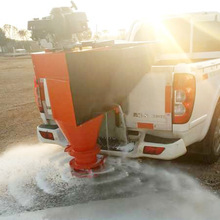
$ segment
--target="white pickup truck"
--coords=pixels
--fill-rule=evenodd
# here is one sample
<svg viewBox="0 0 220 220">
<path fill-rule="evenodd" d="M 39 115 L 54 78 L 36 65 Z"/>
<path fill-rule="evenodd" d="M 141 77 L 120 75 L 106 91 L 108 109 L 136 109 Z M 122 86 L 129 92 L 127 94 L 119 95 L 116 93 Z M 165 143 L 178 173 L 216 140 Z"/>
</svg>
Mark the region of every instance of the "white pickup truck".
<svg viewBox="0 0 220 220">
<path fill-rule="evenodd" d="M 211 163 L 218 160 L 220 153 L 220 36 L 220 13 L 196 13 L 177 16 L 173 16 L 164 18 L 160 21 L 152 23 L 142 21 L 138 21 L 133 24 L 128 36 L 128 41 L 156 41 L 160 42 L 161 50 L 150 72 L 146 73 L 119 108 L 119 112 L 112 111 L 105 114 L 106 116 L 101 128 L 99 140 L 103 154 L 136 158 L 137 157 L 145 157 L 168 160 L 177 158 L 184 154 L 189 150 L 202 154 L 204 161 Z M 45 105 L 43 104 L 44 110 L 41 115 L 45 124 L 38 126 L 38 137 L 43 142 L 55 143 L 66 146 L 67 141 L 59 128 L 53 121 L 53 112 L 44 106 L 50 106 L 50 96 L 47 90 L 47 82 L 44 80 Z M 43 132 L 53 133 L 53 138 L 43 135 L 42 137 Z"/>
</svg>

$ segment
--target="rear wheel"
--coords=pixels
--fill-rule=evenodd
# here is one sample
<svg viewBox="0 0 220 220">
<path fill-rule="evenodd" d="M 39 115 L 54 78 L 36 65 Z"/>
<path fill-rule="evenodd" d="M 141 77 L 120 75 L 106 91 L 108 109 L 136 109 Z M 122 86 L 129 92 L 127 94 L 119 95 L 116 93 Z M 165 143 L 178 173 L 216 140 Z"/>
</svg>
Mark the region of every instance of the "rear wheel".
<svg viewBox="0 0 220 220">
<path fill-rule="evenodd" d="M 219 102 L 215 110 L 210 127 L 208 132 L 206 136 L 202 142 L 203 152 L 204 152 L 203 159 L 202 157 L 203 162 L 208 163 L 210 164 L 215 162 L 219 159 L 220 155 L 220 104 Z"/>
</svg>

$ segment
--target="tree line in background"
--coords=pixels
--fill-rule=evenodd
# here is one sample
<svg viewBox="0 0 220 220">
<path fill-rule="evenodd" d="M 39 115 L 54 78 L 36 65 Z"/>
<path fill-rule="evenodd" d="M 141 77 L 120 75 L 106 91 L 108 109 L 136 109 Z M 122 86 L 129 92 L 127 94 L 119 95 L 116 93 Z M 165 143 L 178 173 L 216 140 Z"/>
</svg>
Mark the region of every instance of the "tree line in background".
<svg viewBox="0 0 220 220">
<path fill-rule="evenodd" d="M 11 53 L 15 52 L 16 49 L 24 49 L 28 52 L 39 51 L 42 49 L 38 43 L 31 40 L 31 32 L 27 30 L 23 29 L 20 30 L 14 26 L 12 25 L 6 24 L 1 28 L 0 29 L 0 53 Z M 89 36 L 80 35 L 78 40 L 87 40 L 91 39 L 96 40 L 113 40 L 111 39 L 124 40 L 126 37 L 126 30 L 124 29 L 119 29 L 117 34 L 113 35 L 107 30 L 98 31 L 96 31 L 93 35 L 91 31 L 88 32 Z"/>
<path fill-rule="evenodd" d="M 2 29 L 4 31 L 7 38 L 17 40 L 25 41 L 30 40 L 31 34 L 31 32 L 27 30 L 23 29 L 20 30 L 14 26 L 13 25 L 5 24 Z"/>
<path fill-rule="evenodd" d="M 40 49 L 38 45 L 35 42 L 31 41 L 31 32 L 27 30 L 23 29 L 20 30 L 14 26 L 9 24 L 5 24 L 1 29 L 0 27 L 0 53 L 12 53 L 17 49 L 25 49 L 25 50 L 30 52 L 33 51 L 37 51 Z"/>
</svg>

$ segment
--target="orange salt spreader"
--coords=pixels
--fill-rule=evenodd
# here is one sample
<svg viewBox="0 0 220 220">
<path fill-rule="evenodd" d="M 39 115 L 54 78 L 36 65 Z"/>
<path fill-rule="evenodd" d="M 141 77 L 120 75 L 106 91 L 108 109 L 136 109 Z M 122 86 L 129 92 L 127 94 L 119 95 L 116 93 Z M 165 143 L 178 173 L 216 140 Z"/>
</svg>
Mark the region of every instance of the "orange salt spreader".
<svg viewBox="0 0 220 220">
<path fill-rule="evenodd" d="M 97 140 L 104 113 L 113 109 L 117 112 L 117 106 L 122 102 L 150 68 L 153 61 L 153 55 L 152 43 L 136 42 L 130 42 L 116 43 L 113 41 L 80 41 L 79 38 L 82 33 L 84 38 L 89 37 L 89 29 L 87 23 L 87 18 L 85 13 L 76 11 L 77 9 L 74 3 L 71 8 L 67 7 L 56 8 L 52 9 L 48 17 L 41 19 L 35 19 L 28 22 L 28 28 L 32 33 L 32 39 L 39 42 L 45 48 L 51 48 L 40 53 L 32 54 L 32 58 L 35 74 L 35 96 L 44 124 L 39 127 L 41 128 L 40 135 L 46 140 L 65 139 L 68 143 L 64 144 L 65 150 L 74 158 L 70 161 L 70 165 L 75 175 L 86 176 L 90 176 L 91 172 L 103 172 L 105 157 L 99 154 L 101 149 L 97 144 Z M 55 133 L 48 132 L 49 129 L 43 129 L 47 128 L 59 130 L 55 137 Z M 71 9 L 75 7 L 75 11 Z"/>
<path fill-rule="evenodd" d="M 36 101 L 41 112 L 47 118 L 46 109 L 51 111 L 53 120 L 68 141 L 65 151 L 69 153 L 73 158 L 70 162 L 70 166 L 75 174 L 90 176 L 91 171 L 104 169 L 105 156 L 99 154 L 100 148 L 97 144 L 97 140 L 104 113 L 112 109 L 117 112 L 116 104 L 120 104 L 139 81 L 146 72 L 148 72 L 152 62 L 152 58 L 149 46 L 144 44 L 113 44 L 115 45 L 105 47 L 93 48 L 83 50 L 59 51 L 47 52 L 32 54 L 32 58 L 36 77 L 35 82 L 35 89 Z M 50 119 L 46 121 L 50 124 Z M 46 105 L 49 101 L 49 106 Z"/>
</svg>

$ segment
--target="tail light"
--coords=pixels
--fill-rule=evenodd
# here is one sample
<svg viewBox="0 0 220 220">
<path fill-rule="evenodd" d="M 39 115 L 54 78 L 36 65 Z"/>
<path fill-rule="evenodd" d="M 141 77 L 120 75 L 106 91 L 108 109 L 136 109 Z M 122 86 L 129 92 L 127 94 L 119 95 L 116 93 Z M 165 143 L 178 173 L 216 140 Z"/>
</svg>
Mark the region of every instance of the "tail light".
<svg viewBox="0 0 220 220">
<path fill-rule="evenodd" d="M 40 131 L 41 136 L 46 139 L 54 140 L 54 138 L 53 133 L 50 132 Z"/>
<path fill-rule="evenodd" d="M 143 150 L 144 155 L 145 154 L 159 155 L 166 149 L 163 147 L 159 147 L 149 146 L 145 146 Z"/>
<path fill-rule="evenodd" d="M 189 74 L 175 74 L 174 77 L 173 93 L 174 92 L 173 98 L 174 96 L 173 103 L 173 123 L 176 124 L 180 124 L 187 123 L 189 120 L 191 116 L 194 104 L 195 96 L 195 86 L 196 88 L 195 82 L 195 78 L 193 75 Z"/>
<path fill-rule="evenodd" d="M 34 88 L 35 96 L 35 100 L 39 109 L 39 111 L 43 113 L 44 112 L 43 105 L 42 101 L 45 101 L 44 89 L 44 85 L 42 80 L 41 79 L 37 79 L 35 76 L 34 81 Z"/>
</svg>

